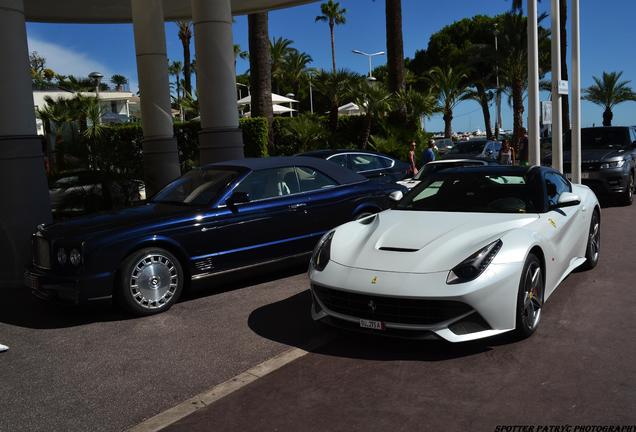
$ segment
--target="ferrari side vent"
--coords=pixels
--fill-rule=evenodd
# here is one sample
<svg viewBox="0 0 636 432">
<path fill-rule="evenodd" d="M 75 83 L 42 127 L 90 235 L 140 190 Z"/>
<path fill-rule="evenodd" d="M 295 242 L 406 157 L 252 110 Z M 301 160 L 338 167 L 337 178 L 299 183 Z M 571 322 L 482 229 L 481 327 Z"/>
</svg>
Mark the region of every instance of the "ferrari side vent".
<svg viewBox="0 0 636 432">
<path fill-rule="evenodd" d="M 379 250 L 394 252 L 415 252 L 419 250 L 417 249 L 406 248 L 388 247 L 380 247 Z"/>
</svg>

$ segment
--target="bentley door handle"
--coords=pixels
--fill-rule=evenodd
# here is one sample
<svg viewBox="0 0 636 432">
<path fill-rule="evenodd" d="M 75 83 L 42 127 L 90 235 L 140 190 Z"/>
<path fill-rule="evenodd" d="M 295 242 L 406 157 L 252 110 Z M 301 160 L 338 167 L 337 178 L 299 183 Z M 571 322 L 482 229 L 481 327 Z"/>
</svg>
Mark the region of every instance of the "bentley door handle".
<svg viewBox="0 0 636 432">
<path fill-rule="evenodd" d="M 289 207 L 291 210 L 295 210 L 306 207 L 308 205 L 305 203 L 297 203 L 289 205 Z"/>
</svg>

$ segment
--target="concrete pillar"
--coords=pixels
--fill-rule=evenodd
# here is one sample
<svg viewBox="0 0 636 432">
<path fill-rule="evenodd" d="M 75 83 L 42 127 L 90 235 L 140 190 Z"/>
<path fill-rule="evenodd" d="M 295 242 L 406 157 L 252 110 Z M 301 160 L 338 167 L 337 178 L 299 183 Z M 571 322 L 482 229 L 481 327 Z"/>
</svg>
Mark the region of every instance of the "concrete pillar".
<svg viewBox="0 0 636 432">
<path fill-rule="evenodd" d="M 23 0 L 0 0 L 0 61 L 3 65 L 0 69 L 0 92 L 4 101 L 0 106 L 0 260 L 0 285 L 10 285 L 20 283 L 25 267 L 31 260 L 31 236 L 38 224 L 51 222 L 50 205 L 42 151 L 42 138 L 36 135 L 36 128 L 23 3 Z"/>
<path fill-rule="evenodd" d="M 197 66 L 197 87 L 202 130 L 199 135 L 200 164 L 243 158 L 243 146 L 242 133 L 239 128 L 238 113 L 236 101 L 236 84 L 233 46 L 231 0 L 192 0 L 192 8 Z"/>
<path fill-rule="evenodd" d="M 528 125 L 527 129 L 528 133 L 529 157 L 529 165 L 541 165 L 540 153 L 539 100 L 539 72 L 538 47 L 537 0 L 527 0 L 527 7 L 528 15 L 527 22 L 528 44 Z"/>
<path fill-rule="evenodd" d="M 558 89 L 561 78 L 560 32 L 560 1 L 568 1 L 566 0 L 551 0 L 551 32 L 552 88 L 551 92 L 552 106 L 552 167 L 558 171 L 563 172 L 563 154 L 562 137 L 563 133 L 562 126 L 562 99 Z"/>
<path fill-rule="evenodd" d="M 180 175 L 177 141 L 174 135 L 171 106 L 168 65 L 162 0 L 131 0 L 135 44 L 140 92 L 142 124 L 144 137 L 143 146 L 144 171 L 147 193 L 152 194 Z"/>
<path fill-rule="evenodd" d="M 572 0 L 571 6 L 571 14 L 572 64 L 571 78 L 572 82 L 572 98 L 571 102 L 572 108 L 571 147 L 571 167 L 572 181 L 575 183 L 581 183 L 581 92 L 580 69 L 580 17 L 579 0 Z"/>
</svg>

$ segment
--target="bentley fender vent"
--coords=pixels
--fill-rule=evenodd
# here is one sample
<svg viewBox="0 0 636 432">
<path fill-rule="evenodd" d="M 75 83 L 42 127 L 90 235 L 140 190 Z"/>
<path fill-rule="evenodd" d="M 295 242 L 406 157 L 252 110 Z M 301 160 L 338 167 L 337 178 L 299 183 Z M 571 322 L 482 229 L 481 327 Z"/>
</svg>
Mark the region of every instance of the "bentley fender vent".
<svg viewBox="0 0 636 432">
<path fill-rule="evenodd" d="M 415 252 L 419 250 L 417 249 L 406 248 L 388 247 L 380 247 L 379 250 L 395 252 Z"/>
</svg>

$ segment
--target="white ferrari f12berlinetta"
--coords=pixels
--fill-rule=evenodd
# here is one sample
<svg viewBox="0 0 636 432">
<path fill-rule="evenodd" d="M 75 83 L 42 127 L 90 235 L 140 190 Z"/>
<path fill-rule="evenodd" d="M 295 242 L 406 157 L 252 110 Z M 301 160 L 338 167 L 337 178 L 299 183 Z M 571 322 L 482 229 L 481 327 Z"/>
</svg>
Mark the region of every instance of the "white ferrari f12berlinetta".
<svg viewBox="0 0 636 432">
<path fill-rule="evenodd" d="M 600 248 L 600 206 L 594 193 L 586 186 L 570 183 L 561 173 L 546 167 L 484 166 L 453 168 L 435 173 L 411 190 L 392 209 L 342 225 L 324 235 L 314 251 L 309 270 L 311 286 L 313 319 L 338 327 L 401 337 L 428 339 L 437 338 L 458 342 L 487 337 L 514 330 L 522 337 L 531 336 L 540 322 L 543 304 L 567 275 L 578 267 L 593 268 L 598 263 Z"/>
</svg>

